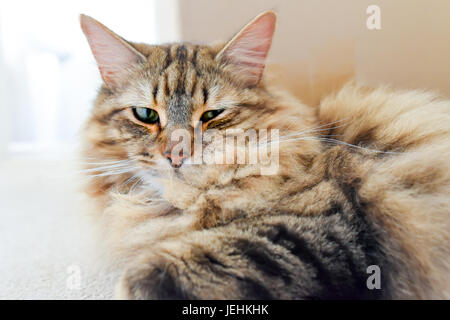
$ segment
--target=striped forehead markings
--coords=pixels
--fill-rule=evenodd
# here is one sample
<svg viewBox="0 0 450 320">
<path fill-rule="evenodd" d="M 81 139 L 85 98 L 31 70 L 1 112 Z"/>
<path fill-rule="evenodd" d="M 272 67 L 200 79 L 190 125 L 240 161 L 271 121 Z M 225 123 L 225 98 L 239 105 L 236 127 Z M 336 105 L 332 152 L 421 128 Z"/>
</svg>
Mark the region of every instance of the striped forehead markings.
<svg viewBox="0 0 450 320">
<path fill-rule="evenodd" d="M 166 55 L 164 65 L 161 71 L 161 77 L 164 77 L 163 81 L 164 85 L 163 87 L 165 95 L 181 95 L 189 93 L 191 97 L 197 88 L 197 77 L 201 74 L 198 68 L 197 62 L 199 47 L 196 45 L 182 44 L 178 45 L 167 46 L 164 48 Z M 179 74 L 176 78 L 176 83 L 169 83 L 169 78 L 168 73 L 171 67 L 176 62 L 175 70 L 173 70 Z M 188 72 L 189 68 L 188 67 L 190 63 L 195 71 L 196 76 L 191 79 L 187 79 Z M 153 95 L 156 96 L 159 89 L 157 84 L 153 91 Z M 171 86 L 174 90 L 170 90 Z M 189 83 L 190 80 L 193 83 Z"/>
</svg>

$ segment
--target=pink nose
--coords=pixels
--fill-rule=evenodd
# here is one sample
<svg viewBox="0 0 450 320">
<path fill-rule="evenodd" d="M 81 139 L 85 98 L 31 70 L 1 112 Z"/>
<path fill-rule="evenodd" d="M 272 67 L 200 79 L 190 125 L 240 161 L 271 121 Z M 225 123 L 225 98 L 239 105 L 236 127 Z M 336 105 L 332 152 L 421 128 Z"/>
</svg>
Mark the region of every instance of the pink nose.
<svg viewBox="0 0 450 320">
<path fill-rule="evenodd" d="M 163 153 L 165 154 L 164 155 L 168 160 L 172 167 L 177 168 L 181 167 L 181 166 L 183 162 L 187 157 L 181 152 L 178 154 L 174 153 L 173 155 L 171 151 L 167 151 Z"/>
</svg>

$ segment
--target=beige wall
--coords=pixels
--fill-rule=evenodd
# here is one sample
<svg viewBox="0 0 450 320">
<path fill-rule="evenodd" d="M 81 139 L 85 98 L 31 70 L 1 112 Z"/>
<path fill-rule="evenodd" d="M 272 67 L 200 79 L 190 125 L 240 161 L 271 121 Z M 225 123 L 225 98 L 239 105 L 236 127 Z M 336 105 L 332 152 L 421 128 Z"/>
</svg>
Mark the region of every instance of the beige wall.
<svg viewBox="0 0 450 320">
<path fill-rule="evenodd" d="M 270 56 L 271 69 L 283 73 L 282 82 L 306 102 L 316 103 L 323 94 L 338 86 L 345 80 L 353 76 L 370 84 L 381 83 L 390 83 L 399 87 L 423 87 L 435 89 L 450 95 L 450 32 L 450 1 L 392 0 L 378 1 L 356 0 L 303 0 L 299 1 L 289 0 L 276 1 L 272 0 L 232 0 L 222 1 L 200 0 L 180 0 L 179 5 L 180 27 L 180 37 L 184 40 L 204 42 L 227 39 L 253 17 L 262 11 L 272 9 L 278 12 L 278 23 L 274 41 Z M 368 30 L 366 26 L 366 10 L 369 4 L 379 5 L 381 9 L 381 30 Z"/>
<path fill-rule="evenodd" d="M 379 1 L 382 12 L 382 29 L 374 32 L 362 32 L 357 42 L 356 49 L 356 69 L 358 78 L 374 83 L 388 82 L 399 87 L 414 88 L 424 88 L 435 89 L 450 97 L 450 0 L 429 0 L 425 1 L 417 0 L 385 0 Z"/>
</svg>

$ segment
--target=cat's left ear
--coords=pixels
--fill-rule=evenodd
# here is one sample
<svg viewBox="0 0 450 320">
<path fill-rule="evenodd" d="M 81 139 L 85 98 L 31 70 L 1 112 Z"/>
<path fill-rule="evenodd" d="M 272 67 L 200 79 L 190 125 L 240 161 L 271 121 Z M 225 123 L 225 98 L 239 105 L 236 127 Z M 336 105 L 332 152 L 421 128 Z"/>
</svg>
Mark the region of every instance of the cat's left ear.
<svg viewBox="0 0 450 320">
<path fill-rule="evenodd" d="M 111 88 L 116 88 L 126 75 L 127 69 L 137 63 L 141 63 L 145 62 L 146 58 L 126 41 L 96 20 L 86 15 L 80 15 L 80 25 L 87 39 L 92 51 L 103 79 L 106 85 Z"/>
<path fill-rule="evenodd" d="M 266 11 L 255 18 L 250 22 L 228 42 L 222 50 L 217 54 L 216 59 L 219 63 L 232 66 L 235 73 L 247 86 L 254 86 L 258 84 L 261 79 L 265 65 L 265 61 L 272 42 L 272 38 L 275 30 L 276 18 L 275 12 L 271 11 Z"/>
</svg>

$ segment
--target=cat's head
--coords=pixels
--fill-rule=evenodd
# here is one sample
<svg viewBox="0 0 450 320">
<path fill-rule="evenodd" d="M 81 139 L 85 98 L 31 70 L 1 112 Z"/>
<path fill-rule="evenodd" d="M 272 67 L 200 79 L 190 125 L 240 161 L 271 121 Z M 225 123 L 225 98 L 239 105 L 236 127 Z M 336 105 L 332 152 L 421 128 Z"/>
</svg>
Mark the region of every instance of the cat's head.
<svg viewBox="0 0 450 320">
<path fill-rule="evenodd" d="M 193 166 L 193 158 L 196 153 L 195 140 L 199 135 L 203 138 L 201 144 L 207 148 L 215 145 L 205 137 L 209 134 L 223 136 L 232 129 L 239 129 L 242 136 L 248 135 L 248 129 L 277 129 L 277 109 L 269 101 L 274 98 L 266 89 L 262 79 L 266 58 L 271 45 L 276 19 L 275 12 L 269 11 L 259 15 L 249 23 L 227 43 L 214 46 L 208 46 L 183 43 L 153 46 L 128 42 L 88 16 L 81 15 L 81 27 L 87 38 L 104 82 L 86 129 L 89 141 L 87 154 L 106 167 L 119 174 L 138 164 L 141 169 L 140 176 L 145 176 L 144 172 L 151 176 L 162 172 L 189 175 L 194 180 L 197 172 L 207 173 L 206 166 Z"/>
</svg>

